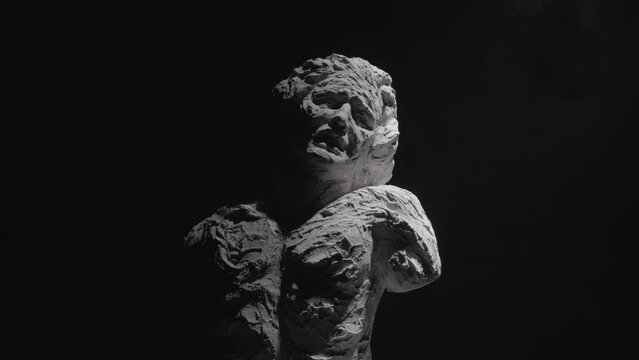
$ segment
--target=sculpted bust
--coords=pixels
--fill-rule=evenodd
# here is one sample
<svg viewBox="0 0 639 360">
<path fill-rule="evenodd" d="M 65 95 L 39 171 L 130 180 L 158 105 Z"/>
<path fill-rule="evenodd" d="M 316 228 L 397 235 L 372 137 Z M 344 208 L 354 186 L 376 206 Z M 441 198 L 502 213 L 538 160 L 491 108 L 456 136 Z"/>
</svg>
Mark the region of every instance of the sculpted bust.
<svg viewBox="0 0 639 360">
<path fill-rule="evenodd" d="M 309 60 L 273 88 L 276 98 L 291 111 L 287 118 L 298 131 L 283 167 L 292 170 L 283 174 L 280 191 L 269 201 L 225 207 L 195 226 L 185 239 L 188 250 L 198 255 L 203 264 L 188 280 L 188 289 L 203 318 L 199 329 L 198 350 L 215 358 L 230 359 L 342 360 L 371 359 L 370 343 L 375 312 L 384 291 L 405 292 L 426 285 L 439 277 L 441 267 L 434 231 L 418 199 L 408 191 L 385 184 L 391 179 L 398 137 L 397 105 L 390 75 L 362 59 L 334 54 L 328 57 Z"/>
</svg>

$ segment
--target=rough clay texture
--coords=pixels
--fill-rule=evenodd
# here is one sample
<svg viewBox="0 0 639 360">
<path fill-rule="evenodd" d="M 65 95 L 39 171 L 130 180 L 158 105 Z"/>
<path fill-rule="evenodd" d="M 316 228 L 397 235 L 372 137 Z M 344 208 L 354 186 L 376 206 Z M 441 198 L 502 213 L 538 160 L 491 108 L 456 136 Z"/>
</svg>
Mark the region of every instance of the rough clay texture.
<svg viewBox="0 0 639 360">
<path fill-rule="evenodd" d="M 375 312 L 384 291 L 405 292 L 425 285 L 438 278 L 441 267 L 434 231 L 419 201 L 412 193 L 397 187 L 384 184 L 390 179 L 397 145 L 397 106 L 389 75 L 361 59 L 332 55 L 327 58 L 310 60 L 275 87 L 275 93 L 284 101 L 294 101 L 309 121 L 307 146 L 302 151 L 302 165 L 310 169 L 309 186 L 303 195 L 310 199 L 306 204 L 315 214 L 293 229 L 284 233 L 260 203 L 221 208 L 194 228 L 186 237 L 186 246 L 199 252 L 210 266 L 199 279 L 202 285 L 189 288 L 194 293 L 215 289 L 201 298 L 212 303 L 213 314 L 206 314 L 209 318 L 204 340 L 210 342 L 216 357 L 224 359 L 348 360 L 355 359 L 371 359 L 370 344 Z"/>
<path fill-rule="evenodd" d="M 281 282 L 281 260 L 284 246 L 283 237 L 276 223 L 256 209 L 255 204 L 220 208 L 216 213 L 199 224 L 186 236 L 186 246 L 199 249 L 212 264 L 215 272 L 204 276 L 203 281 L 224 281 L 209 285 L 223 289 L 219 296 L 203 296 L 208 301 L 214 301 L 215 314 L 210 335 L 216 346 L 223 345 L 219 349 L 221 358 L 230 359 L 276 359 L 280 341 L 277 307 L 279 302 Z M 201 286 L 194 286 L 192 291 L 204 292 L 208 284 Z"/>
<path fill-rule="evenodd" d="M 385 184 L 391 178 L 394 165 L 393 157 L 397 149 L 399 136 L 395 92 L 391 86 L 392 80 L 388 74 L 360 58 L 350 58 L 335 54 L 325 58 L 320 58 L 306 61 L 301 67 L 295 68 L 290 76 L 276 85 L 274 89 L 275 95 L 284 101 L 293 103 L 307 119 L 309 138 L 304 153 L 303 165 L 311 169 L 309 183 L 305 195 L 310 197 L 309 206 L 318 209 L 344 194 L 364 186 Z"/>
</svg>

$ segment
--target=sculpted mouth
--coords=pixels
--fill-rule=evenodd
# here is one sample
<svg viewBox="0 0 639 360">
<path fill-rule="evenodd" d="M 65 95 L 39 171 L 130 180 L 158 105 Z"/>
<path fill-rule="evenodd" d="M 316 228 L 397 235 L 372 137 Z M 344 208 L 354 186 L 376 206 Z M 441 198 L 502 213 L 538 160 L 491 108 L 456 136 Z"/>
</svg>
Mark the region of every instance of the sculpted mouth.
<svg viewBox="0 0 639 360">
<path fill-rule="evenodd" d="M 323 149 L 335 155 L 340 156 L 345 156 L 346 154 L 345 149 L 348 143 L 347 134 L 342 135 L 335 133 L 331 128 L 325 129 L 319 128 L 313 135 L 311 140 L 312 144 L 319 148 Z"/>
</svg>

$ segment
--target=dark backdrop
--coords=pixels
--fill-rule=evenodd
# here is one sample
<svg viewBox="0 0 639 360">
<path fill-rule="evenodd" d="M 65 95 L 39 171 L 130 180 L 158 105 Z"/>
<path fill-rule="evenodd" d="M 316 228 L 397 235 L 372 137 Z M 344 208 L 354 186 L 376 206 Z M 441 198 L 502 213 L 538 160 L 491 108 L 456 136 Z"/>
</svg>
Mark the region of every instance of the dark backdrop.
<svg viewBox="0 0 639 360">
<path fill-rule="evenodd" d="M 436 1 L 400 6 L 391 1 L 379 6 L 341 2 L 292 3 L 269 0 L 256 4 L 238 0 L 229 5 L 172 3 L 53 2 L 22 6 L 4 38 L 18 49 L 4 54 L 12 61 L 5 69 L 8 121 L 4 122 L 3 160 L 10 182 L 2 191 L 12 216 L 2 230 L 7 243 L 19 244 L 17 267 L 8 275 L 16 280 L 19 308 L 12 326 L 23 337 L 22 348 L 32 358 L 177 358 L 183 349 L 182 237 L 191 227 L 220 206 L 256 200 L 272 187 L 273 140 L 287 134 L 286 123 L 268 108 L 271 87 L 308 58 L 336 53 L 362 57 L 392 74 L 398 95 L 401 138 L 393 183 L 417 194 L 436 228 L 443 262 L 443 276 L 434 284 L 408 294 L 385 294 L 376 319 L 373 346 L 375 359 L 531 359 L 604 355 L 609 359 L 636 348 L 636 304 L 630 294 L 635 285 L 632 245 L 636 240 L 636 179 L 632 177 L 637 125 L 631 113 L 637 91 L 636 63 L 631 58 L 636 14 L 609 1 Z"/>
</svg>

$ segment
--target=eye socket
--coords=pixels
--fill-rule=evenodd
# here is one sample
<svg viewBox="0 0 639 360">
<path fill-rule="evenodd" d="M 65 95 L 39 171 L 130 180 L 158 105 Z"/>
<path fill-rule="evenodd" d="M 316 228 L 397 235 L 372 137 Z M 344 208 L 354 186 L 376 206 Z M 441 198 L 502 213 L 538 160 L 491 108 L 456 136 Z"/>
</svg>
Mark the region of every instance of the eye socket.
<svg viewBox="0 0 639 360">
<path fill-rule="evenodd" d="M 351 108 L 351 113 L 353 118 L 358 125 L 368 130 L 373 130 L 375 125 L 375 120 L 371 110 L 365 105 L 361 99 L 357 98 L 353 98 L 350 102 Z"/>
<path fill-rule="evenodd" d="M 320 91 L 312 94 L 312 101 L 317 105 L 324 105 L 331 109 L 335 110 L 341 108 L 344 103 L 348 102 L 348 95 L 347 93 L 332 91 Z"/>
<path fill-rule="evenodd" d="M 358 125 L 368 130 L 373 130 L 374 126 L 373 125 L 372 117 L 367 116 L 367 113 L 353 112 L 352 114 L 353 118 Z"/>
</svg>

